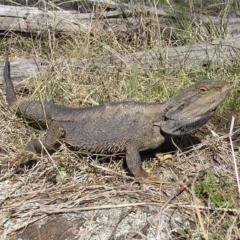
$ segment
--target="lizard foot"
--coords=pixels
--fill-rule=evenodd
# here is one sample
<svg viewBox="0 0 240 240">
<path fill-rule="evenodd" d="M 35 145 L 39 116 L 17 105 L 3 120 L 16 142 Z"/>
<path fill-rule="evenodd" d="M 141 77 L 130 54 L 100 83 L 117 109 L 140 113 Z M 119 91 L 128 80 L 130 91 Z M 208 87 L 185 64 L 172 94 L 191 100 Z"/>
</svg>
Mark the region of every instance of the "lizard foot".
<svg viewBox="0 0 240 240">
<path fill-rule="evenodd" d="M 10 162 L 12 166 L 18 166 L 22 164 L 24 164 L 33 159 L 35 159 L 34 155 L 35 157 L 35 154 L 34 153 L 29 151 L 24 150 L 19 154 L 13 159 L 9 160 L 9 162 Z"/>
</svg>

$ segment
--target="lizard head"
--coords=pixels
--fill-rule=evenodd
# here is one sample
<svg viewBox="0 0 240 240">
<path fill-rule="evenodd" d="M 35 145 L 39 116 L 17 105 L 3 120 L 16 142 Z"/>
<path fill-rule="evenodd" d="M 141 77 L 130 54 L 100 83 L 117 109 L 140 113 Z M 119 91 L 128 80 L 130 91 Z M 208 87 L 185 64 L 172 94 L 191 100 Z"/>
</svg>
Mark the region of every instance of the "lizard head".
<svg viewBox="0 0 240 240">
<path fill-rule="evenodd" d="M 163 122 L 161 124 L 161 130 L 169 134 L 176 135 L 182 135 L 190 133 L 194 131 L 204 125 L 210 118 L 214 113 L 219 104 L 225 99 L 230 90 L 230 85 L 225 81 L 218 81 L 206 79 L 199 82 L 187 88 L 178 95 L 168 101 Z"/>
</svg>

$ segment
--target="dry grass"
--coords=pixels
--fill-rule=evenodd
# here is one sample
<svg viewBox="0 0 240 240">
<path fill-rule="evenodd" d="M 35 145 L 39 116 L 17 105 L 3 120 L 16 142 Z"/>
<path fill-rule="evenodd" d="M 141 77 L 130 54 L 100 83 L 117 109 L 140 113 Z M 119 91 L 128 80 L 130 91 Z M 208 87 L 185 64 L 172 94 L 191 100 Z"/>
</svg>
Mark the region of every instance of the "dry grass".
<svg viewBox="0 0 240 240">
<path fill-rule="evenodd" d="M 166 101 L 186 86 L 203 78 L 225 79 L 233 85 L 233 89 L 229 97 L 219 109 L 214 119 L 193 136 L 174 139 L 167 146 L 167 151 L 173 151 L 174 157 L 172 161 L 161 162 L 154 156 L 154 152 L 143 153 L 143 164 L 155 174 L 161 176 L 163 183 L 155 186 L 139 186 L 129 174 L 125 166 L 123 154 L 109 156 L 101 155 L 90 155 L 70 150 L 64 145 L 54 154 L 37 156 L 37 160 L 23 166 L 12 166 L 7 160 L 17 159 L 27 142 L 34 137 L 43 137 L 44 132 L 32 129 L 22 120 L 14 116 L 6 106 L 4 92 L 0 95 L 0 173 L 0 183 L 7 183 L 18 187 L 9 190 L 0 201 L 0 208 L 12 221 L 22 219 L 22 224 L 10 230 L 13 235 L 16 231 L 37 220 L 54 213 L 82 212 L 86 210 L 105 209 L 144 206 L 159 206 L 158 211 L 152 214 L 148 222 L 142 228 L 152 227 L 158 232 L 164 231 L 169 233 L 169 239 L 240 239 L 239 220 L 240 209 L 238 188 L 232 156 L 234 154 L 238 169 L 240 156 L 236 133 L 232 135 L 234 147 L 231 151 L 229 140 L 230 118 L 232 114 L 237 116 L 235 130 L 237 130 L 239 105 L 239 63 L 211 65 L 197 68 L 193 67 L 187 70 L 168 65 L 160 65 L 158 70 L 131 68 L 118 69 L 105 66 L 100 69 L 90 65 L 80 72 L 71 65 L 63 66 L 57 62 L 57 58 L 92 58 L 98 56 L 119 56 L 160 46 L 174 46 L 200 42 L 220 37 L 212 32 L 206 33 L 196 31 L 196 27 L 189 22 L 186 14 L 191 10 L 186 8 L 186 12 L 181 10 L 173 29 L 162 29 L 157 25 L 156 16 L 150 16 L 151 24 L 141 21 L 137 29 L 129 29 L 127 33 L 103 31 L 99 31 L 93 27 L 90 34 L 81 33 L 70 36 L 62 35 L 57 37 L 51 32 L 41 38 L 29 38 L 12 34 L 1 39 L 1 57 L 3 61 L 5 46 L 10 45 L 10 59 L 36 57 L 46 57 L 49 61 L 49 67 L 37 77 L 31 80 L 32 86 L 26 86 L 28 93 L 21 97 L 44 100 L 71 106 L 93 105 L 113 101 L 124 101 L 130 99 L 141 101 Z M 215 1 L 220 12 L 230 7 Z M 166 215 L 172 219 L 168 226 L 160 220 Z M 166 6 L 176 10 L 178 5 L 172 1 Z M 143 231 L 137 234 L 127 235 L 129 238 L 139 234 L 145 240 Z M 119 203 L 112 205 L 109 199 L 118 199 Z M 198 137 L 202 142 L 193 145 Z M 233 1 L 231 6 L 238 3 Z"/>
</svg>

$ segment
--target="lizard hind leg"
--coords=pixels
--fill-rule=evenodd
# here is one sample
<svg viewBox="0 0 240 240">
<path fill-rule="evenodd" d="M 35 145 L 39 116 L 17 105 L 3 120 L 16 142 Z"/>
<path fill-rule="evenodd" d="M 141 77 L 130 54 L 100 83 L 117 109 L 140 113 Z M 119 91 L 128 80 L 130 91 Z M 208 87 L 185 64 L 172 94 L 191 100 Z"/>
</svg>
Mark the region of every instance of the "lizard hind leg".
<svg viewBox="0 0 240 240">
<path fill-rule="evenodd" d="M 55 150 L 58 144 L 60 144 L 60 139 L 65 133 L 63 128 L 57 124 L 56 123 L 52 123 L 49 129 L 46 134 L 46 137 L 41 141 L 38 139 L 34 139 L 29 142 L 26 147 L 24 151 L 13 160 L 10 161 L 15 165 L 19 165 L 24 164 L 28 162 L 34 158 L 34 154 L 43 152 L 44 149 L 51 151 Z"/>
<path fill-rule="evenodd" d="M 53 122 L 50 126 L 49 129 L 46 134 L 45 138 L 44 138 L 41 143 L 38 139 L 34 139 L 29 142 L 24 150 L 36 153 L 41 153 L 44 149 L 44 148 L 49 151 L 55 150 L 58 144 L 60 144 L 60 138 L 64 136 L 65 133 L 64 128 Z"/>
</svg>

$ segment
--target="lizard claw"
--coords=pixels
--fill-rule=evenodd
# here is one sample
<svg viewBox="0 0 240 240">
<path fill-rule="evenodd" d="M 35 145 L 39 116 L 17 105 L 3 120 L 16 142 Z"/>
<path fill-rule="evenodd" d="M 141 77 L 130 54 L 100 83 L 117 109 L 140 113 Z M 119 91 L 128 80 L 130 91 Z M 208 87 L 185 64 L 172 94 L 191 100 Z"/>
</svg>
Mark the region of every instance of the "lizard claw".
<svg viewBox="0 0 240 240">
<path fill-rule="evenodd" d="M 152 175 L 150 176 L 149 176 L 145 178 L 137 178 L 137 181 L 141 184 L 161 184 L 163 182 L 162 179 L 161 180 L 158 176 Z"/>
<path fill-rule="evenodd" d="M 166 154 L 158 153 L 155 155 L 160 162 L 166 162 L 173 161 L 173 155 L 171 154 Z"/>
</svg>

